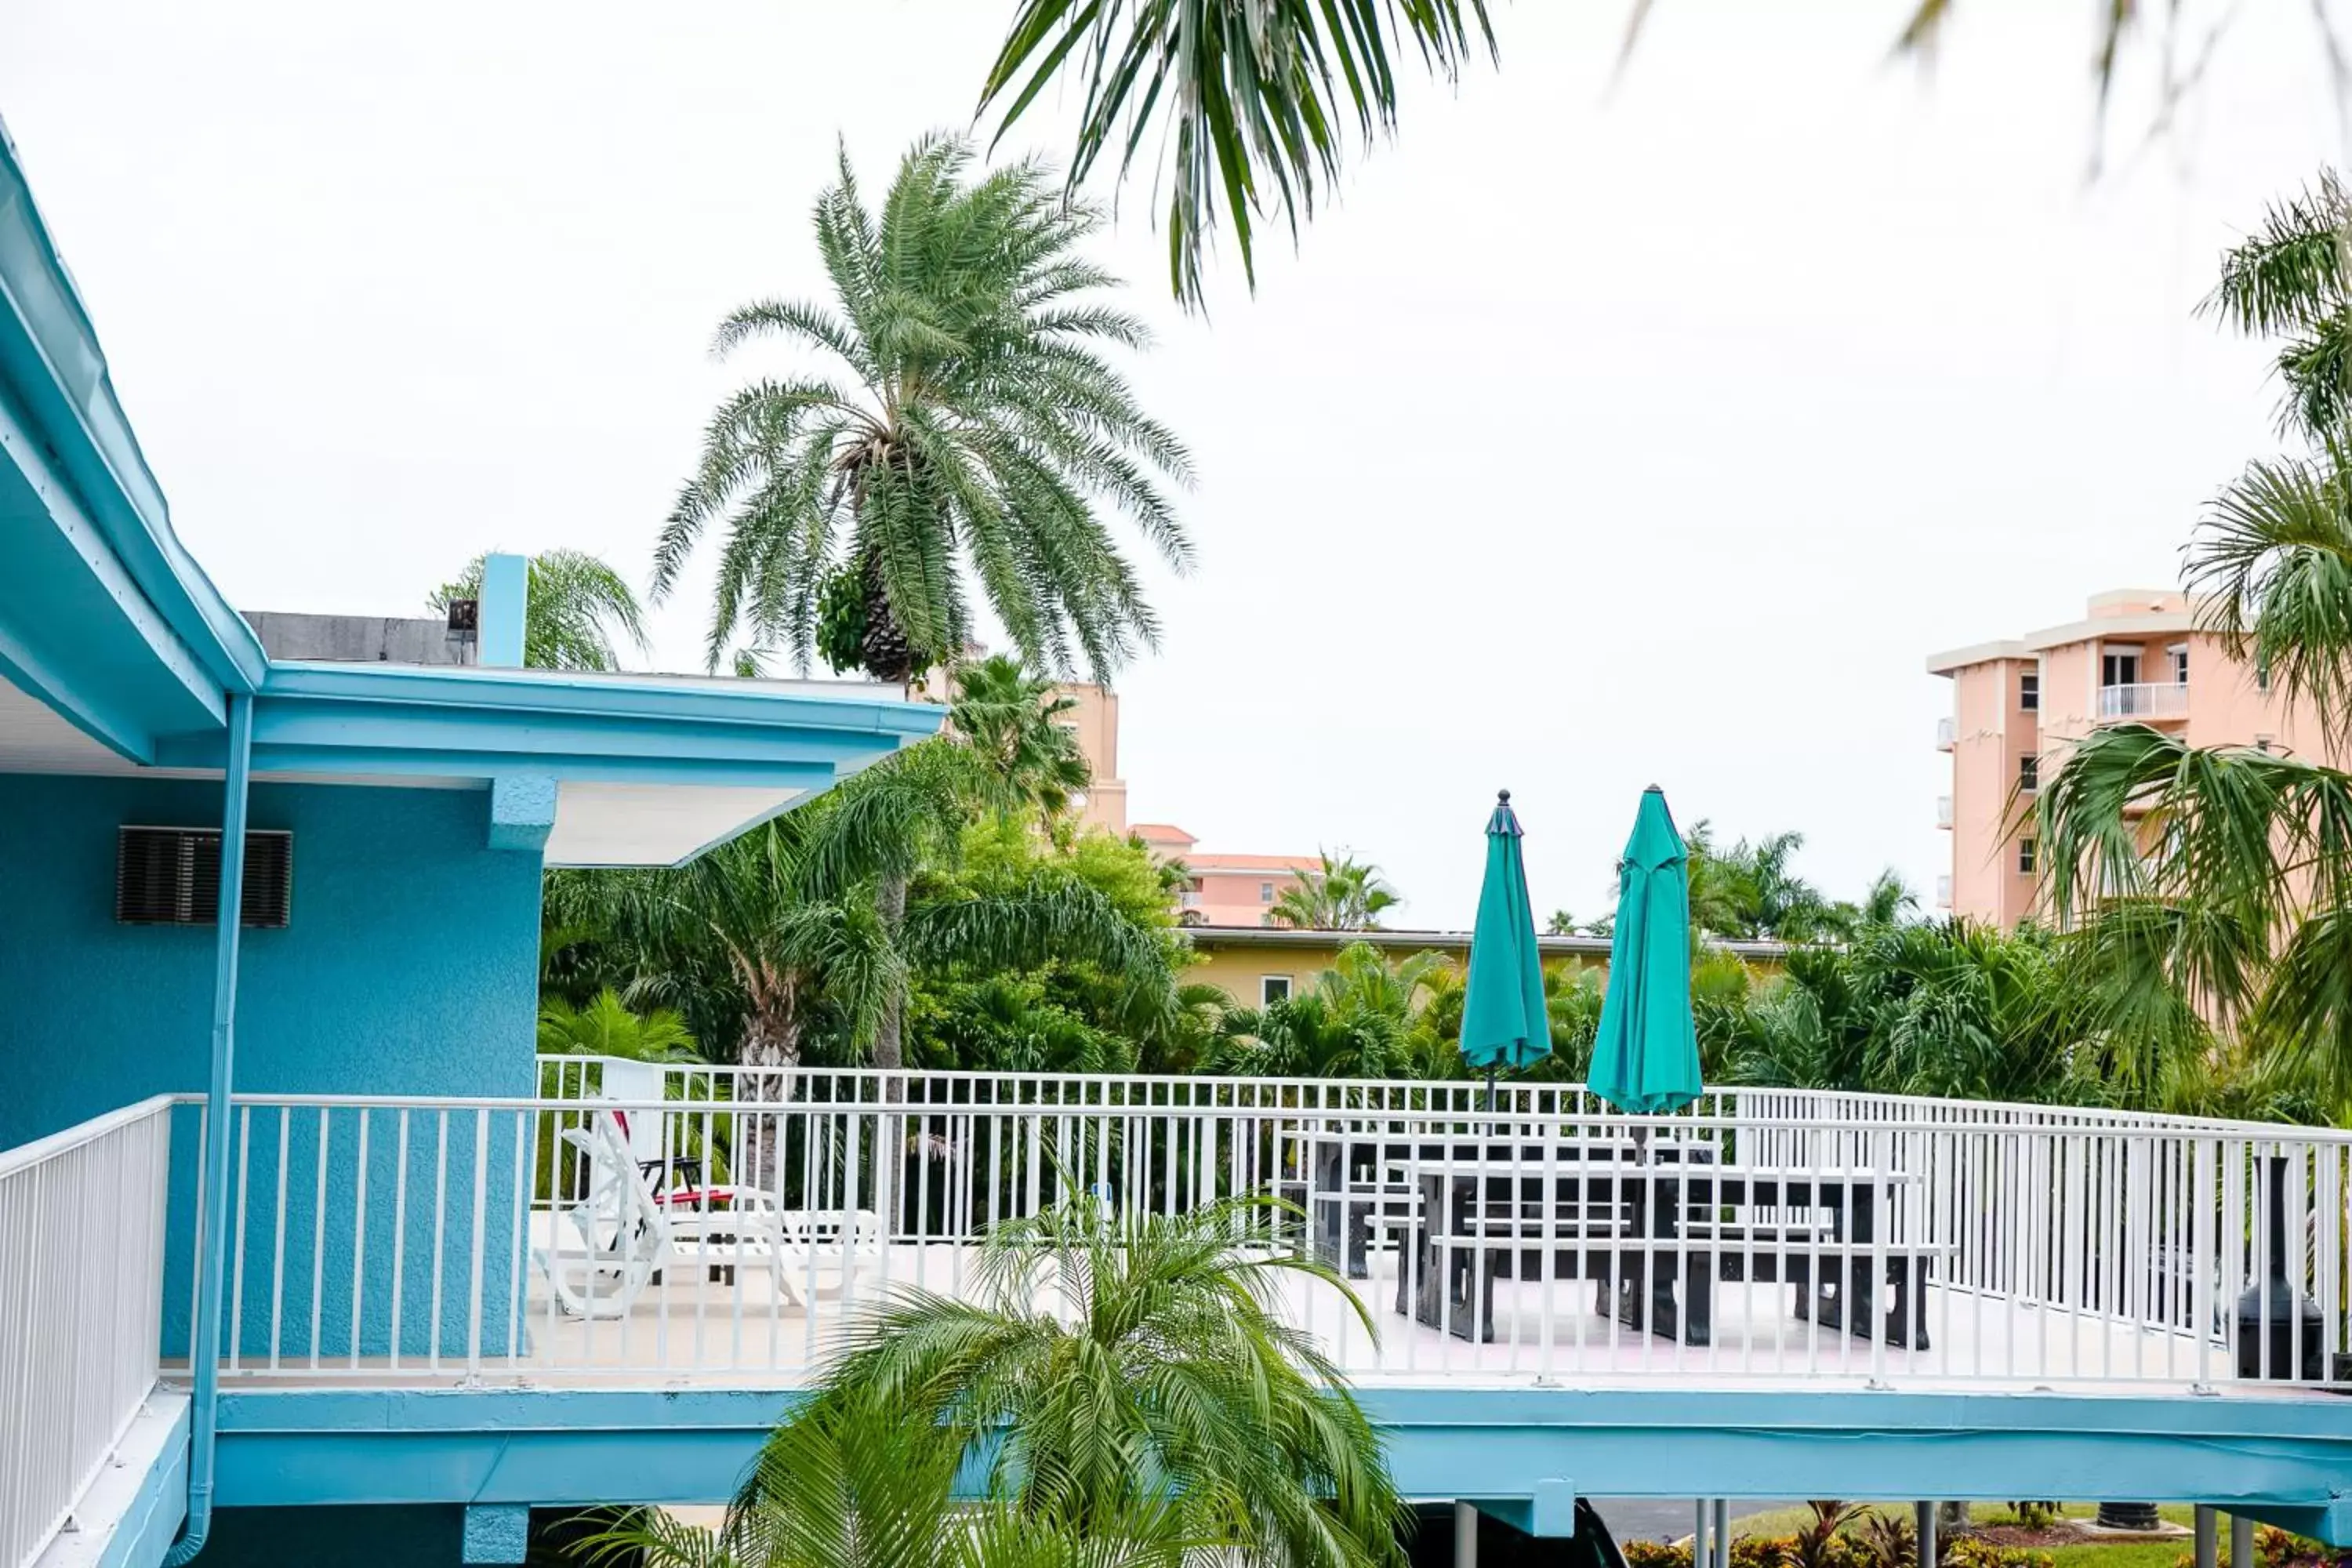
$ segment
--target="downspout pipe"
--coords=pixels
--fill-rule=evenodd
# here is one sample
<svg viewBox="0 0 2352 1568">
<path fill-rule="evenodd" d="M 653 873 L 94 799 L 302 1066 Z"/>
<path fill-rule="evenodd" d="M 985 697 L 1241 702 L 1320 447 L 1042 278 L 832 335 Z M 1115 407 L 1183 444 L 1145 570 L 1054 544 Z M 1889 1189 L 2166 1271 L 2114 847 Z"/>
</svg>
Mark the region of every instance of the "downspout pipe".
<svg viewBox="0 0 2352 1568">
<path fill-rule="evenodd" d="M 223 1330 L 224 1284 L 228 1264 L 231 1099 L 234 1078 L 234 1030 L 255 697 L 232 691 L 226 695 L 228 730 L 221 839 L 221 858 L 206 1114 L 205 1160 L 201 1176 L 205 1228 L 200 1243 L 198 1303 L 190 1352 L 193 1374 L 188 1497 L 183 1531 L 163 1559 L 168 1568 L 181 1568 L 198 1554 L 209 1536 L 214 1498 L 218 1376 Z"/>
</svg>

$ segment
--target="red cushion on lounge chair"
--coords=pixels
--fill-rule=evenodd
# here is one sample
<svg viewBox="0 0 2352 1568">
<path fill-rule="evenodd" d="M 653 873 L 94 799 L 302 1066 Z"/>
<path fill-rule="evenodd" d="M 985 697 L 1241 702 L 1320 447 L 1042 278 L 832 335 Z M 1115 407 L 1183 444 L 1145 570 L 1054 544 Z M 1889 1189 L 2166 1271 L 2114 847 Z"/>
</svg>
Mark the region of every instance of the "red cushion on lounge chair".
<svg viewBox="0 0 2352 1568">
<path fill-rule="evenodd" d="M 656 1194 L 656 1201 L 664 1205 L 724 1207 L 731 1204 L 733 1194 L 730 1190 L 709 1190 L 687 1188 L 671 1190 Z"/>
</svg>

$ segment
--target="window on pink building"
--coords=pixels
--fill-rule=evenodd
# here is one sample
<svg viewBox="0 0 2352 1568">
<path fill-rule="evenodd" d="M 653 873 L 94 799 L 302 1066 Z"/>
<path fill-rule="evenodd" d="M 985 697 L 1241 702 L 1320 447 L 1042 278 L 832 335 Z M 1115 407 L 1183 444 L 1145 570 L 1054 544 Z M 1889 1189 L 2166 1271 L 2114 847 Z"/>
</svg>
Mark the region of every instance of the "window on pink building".
<svg viewBox="0 0 2352 1568">
<path fill-rule="evenodd" d="M 2038 867 L 2037 846 L 2035 839 L 2022 838 L 2018 841 L 2018 869 L 2021 874 L 2032 875 L 2036 873 Z"/>
<path fill-rule="evenodd" d="M 2020 678 L 2019 706 L 2023 710 L 2038 710 L 2040 677 L 2038 670 L 2028 670 L 2021 673 Z"/>
</svg>

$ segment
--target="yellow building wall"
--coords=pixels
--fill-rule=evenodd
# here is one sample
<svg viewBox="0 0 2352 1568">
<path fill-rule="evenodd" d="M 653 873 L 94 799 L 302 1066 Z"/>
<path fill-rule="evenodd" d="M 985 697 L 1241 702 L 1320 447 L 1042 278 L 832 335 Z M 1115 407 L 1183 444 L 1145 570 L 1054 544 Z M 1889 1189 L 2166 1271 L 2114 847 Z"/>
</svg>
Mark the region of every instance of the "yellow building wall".
<svg viewBox="0 0 2352 1568">
<path fill-rule="evenodd" d="M 1318 975 L 1334 967 L 1347 940 L 1336 935 L 1328 944 L 1250 945 L 1202 938 L 1195 933 L 1195 963 L 1180 976 L 1183 984 L 1204 983 L 1219 986 L 1239 1005 L 1255 1007 L 1260 1005 L 1262 981 L 1267 976 L 1288 977 L 1294 995 L 1313 987 Z M 1423 950 L 1401 945 L 1382 949 L 1392 967 L 1419 951 L 1437 951 L 1459 966 L 1467 965 L 1467 945 L 1433 945 Z M 1546 965 L 1566 959 L 1606 974 L 1606 954 L 1546 954 Z M 1779 973 L 1783 966 L 1775 959 L 1746 958 L 1749 970 L 1760 978 Z"/>
<path fill-rule="evenodd" d="M 1336 942 L 1329 946 L 1286 945 L 1276 947 L 1235 946 L 1196 946 L 1197 962 L 1181 976 L 1186 984 L 1203 983 L 1217 985 L 1240 1005 L 1255 1007 L 1260 1005 L 1262 976 L 1289 976 L 1294 994 L 1312 988 L 1317 975 L 1333 967 L 1342 944 Z M 1388 955 L 1392 963 L 1405 954 L 1391 952 Z"/>
</svg>

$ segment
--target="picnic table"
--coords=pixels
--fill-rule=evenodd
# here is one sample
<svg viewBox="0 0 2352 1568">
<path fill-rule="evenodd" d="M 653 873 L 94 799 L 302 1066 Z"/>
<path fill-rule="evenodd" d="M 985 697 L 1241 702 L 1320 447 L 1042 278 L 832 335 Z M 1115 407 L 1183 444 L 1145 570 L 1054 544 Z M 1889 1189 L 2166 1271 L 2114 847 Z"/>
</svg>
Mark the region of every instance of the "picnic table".
<svg viewBox="0 0 2352 1568">
<path fill-rule="evenodd" d="M 1562 1136 L 1551 1131 L 1501 1134 L 1369 1121 L 1353 1127 L 1317 1126 L 1287 1134 L 1305 1155 L 1299 1163 L 1309 1173 L 1295 1187 L 1307 1212 L 1312 1254 L 1353 1279 L 1370 1279 L 1368 1254 L 1373 1232 L 1418 1215 L 1423 1196 L 1412 1181 L 1398 1174 L 1404 1167 L 1470 1156 L 1509 1169 L 1514 1162 L 1540 1168 L 1545 1161 L 1631 1160 L 1638 1150 L 1632 1139 L 1614 1136 Z"/>
<path fill-rule="evenodd" d="M 1795 1286 L 1797 1317 L 1867 1338 L 1883 1331 L 1892 1344 L 1927 1349 L 1923 1288 L 1933 1245 L 1878 1235 L 1885 1194 L 1918 1178 L 1897 1170 L 1754 1167 L 1713 1163 L 1710 1147 L 1670 1144 L 1638 1159 L 1543 1161 L 1518 1151 L 1472 1148 L 1404 1154 L 1391 1163 L 1418 1189 L 1415 1214 L 1389 1223 L 1412 1237 L 1399 1272 L 1398 1308 L 1460 1337 L 1493 1340 L 1493 1282 L 1498 1278 L 1594 1280 L 1598 1310 L 1631 1326 L 1701 1345 L 1711 1342 L 1715 1286 L 1748 1280 Z M 1882 1318 L 1877 1300 L 1881 1278 L 1895 1289 L 1892 1307 Z"/>
</svg>

